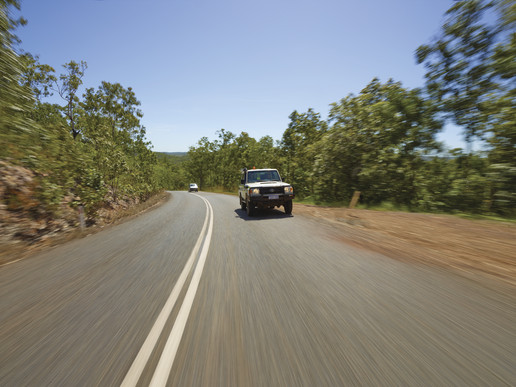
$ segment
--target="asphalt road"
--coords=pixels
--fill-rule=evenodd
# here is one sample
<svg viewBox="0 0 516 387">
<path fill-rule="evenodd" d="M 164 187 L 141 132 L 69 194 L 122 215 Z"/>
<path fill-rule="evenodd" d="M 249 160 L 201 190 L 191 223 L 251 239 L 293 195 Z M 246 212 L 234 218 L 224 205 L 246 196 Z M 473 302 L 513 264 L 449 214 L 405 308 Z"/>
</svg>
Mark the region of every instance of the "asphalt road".
<svg viewBox="0 0 516 387">
<path fill-rule="evenodd" d="M 0 386 L 309 386 L 383 385 L 388 386 L 506 386 L 516 386 L 516 288 L 484 278 L 470 279 L 438 268 L 394 260 L 378 254 L 355 249 L 333 238 L 331 225 L 300 216 L 287 216 L 280 210 L 262 211 L 250 219 L 239 207 L 237 197 L 205 193 L 173 192 L 169 202 L 132 220 L 0 268 Z"/>
</svg>

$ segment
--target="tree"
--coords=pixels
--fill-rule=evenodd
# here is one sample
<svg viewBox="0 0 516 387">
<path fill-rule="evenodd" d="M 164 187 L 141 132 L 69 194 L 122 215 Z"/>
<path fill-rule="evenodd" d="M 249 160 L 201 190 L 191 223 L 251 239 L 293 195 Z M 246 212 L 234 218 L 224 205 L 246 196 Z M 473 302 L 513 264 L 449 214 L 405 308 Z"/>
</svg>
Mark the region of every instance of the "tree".
<svg viewBox="0 0 516 387">
<path fill-rule="evenodd" d="M 24 61 L 17 53 L 15 49 L 19 41 L 14 32 L 17 27 L 26 23 L 24 18 L 13 19 L 11 15 L 13 8 L 20 10 L 20 3 L 16 0 L 0 0 L 0 123 L 0 159 L 15 155 L 18 156 L 20 152 L 27 151 L 18 147 L 30 134 L 33 129 L 33 123 L 27 119 L 26 114 L 30 109 L 34 99 L 29 87 L 21 83 L 22 76 L 24 69 Z"/>
<path fill-rule="evenodd" d="M 351 95 L 332 105 L 328 121 L 333 124 L 318 147 L 316 162 L 317 175 L 325 184 L 318 183 L 317 192 L 328 200 L 348 200 L 355 189 L 361 191 L 363 199 L 368 202 L 375 203 L 387 200 L 409 204 L 416 200 L 415 182 L 421 163 L 420 152 L 438 147 L 434 137 L 441 126 L 436 117 L 436 108 L 431 102 L 424 99 L 418 89 L 411 90 L 405 89 L 398 83 L 391 80 L 382 85 L 378 79 L 374 79 L 357 97 Z M 330 189 L 325 193 L 326 186 Z"/>
<path fill-rule="evenodd" d="M 63 108 L 63 111 L 68 120 L 73 138 L 76 139 L 81 132 L 81 128 L 77 127 L 78 113 L 79 115 L 78 108 L 79 99 L 77 95 L 78 90 L 82 83 L 82 79 L 87 68 L 87 64 L 84 60 L 78 63 L 73 60 L 62 66 L 67 72 L 59 76 L 60 83 L 56 81 L 54 83 L 54 91 L 57 91 L 66 104 Z"/>
<path fill-rule="evenodd" d="M 25 53 L 22 57 L 25 63 L 22 84 L 31 89 L 33 94 L 36 98 L 37 102 L 41 102 L 42 98 L 50 96 L 56 91 L 65 102 L 65 105 L 61 107 L 64 116 L 67 118 L 72 136 L 75 140 L 78 135 L 82 133 L 82 129 L 78 123 L 81 114 L 78 94 L 78 90 L 82 83 L 82 79 L 87 68 L 87 64 L 84 60 L 79 63 L 72 60 L 62 66 L 67 71 L 60 75 L 59 79 L 55 76 L 55 72 L 54 68 L 46 64 L 40 64 L 38 56 L 34 57 L 29 53 Z"/>
<path fill-rule="evenodd" d="M 56 91 L 65 102 L 65 105 L 61 107 L 64 116 L 67 118 L 71 134 L 75 140 L 78 135 L 82 133 L 82 129 L 78 124 L 80 113 L 78 90 L 82 83 L 82 79 L 87 68 L 87 64 L 84 60 L 79 63 L 72 60 L 62 66 L 67 72 L 60 74 L 59 79 L 54 75 L 55 71 L 54 68 L 46 64 L 40 64 L 38 56 L 34 57 L 29 52 L 22 56 L 25 63 L 22 84 L 31 89 L 33 94 L 36 98 L 37 102 L 41 102 L 42 98 L 50 96 Z"/>
<path fill-rule="evenodd" d="M 190 147 L 188 153 L 189 160 L 185 164 L 192 181 L 198 182 L 199 188 L 201 190 L 208 186 L 211 186 L 212 182 L 212 177 L 214 173 L 213 169 L 214 165 L 214 144 L 210 142 L 207 137 L 202 137 L 198 142 L 196 147 Z"/>
<path fill-rule="evenodd" d="M 265 136 L 260 138 L 256 144 L 255 153 L 255 161 L 252 165 L 260 166 L 264 168 L 271 168 L 280 169 L 281 165 L 280 155 L 280 151 L 279 146 L 274 144 L 274 139 L 270 136 Z"/>
<path fill-rule="evenodd" d="M 87 115 L 95 115 L 99 117 L 103 117 L 105 125 L 109 128 L 110 136 L 113 141 L 127 141 L 136 137 L 141 129 L 140 120 L 143 116 L 142 112 L 137 107 L 141 105 L 131 87 L 126 89 L 120 83 L 111 83 L 103 81 L 96 91 L 92 87 L 86 90 L 83 101 L 80 105 L 85 111 Z M 120 136 L 125 138 L 119 138 Z"/>
<path fill-rule="evenodd" d="M 236 167 L 237 169 L 250 168 L 254 166 L 259 165 L 259 154 L 258 145 L 257 141 L 253 138 L 249 136 L 248 132 L 241 132 L 239 136 L 234 139 L 237 150 L 236 152 L 239 156 Z"/>
<path fill-rule="evenodd" d="M 466 0 L 456 2 L 446 13 L 447 19 L 442 28 L 441 33 L 432 43 L 420 46 L 416 52 L 417 63 L 423 63 L 427 69 L 426 80 L 427 88 L 431 96 L 442 103 L 442 109 L 455 123 L 464 128 L 466 141 L 470 143 L 476 138 L 483 138 L 487 131 L 491 130 L 489 123 L 489 114 L 492 102 L 515 87 L 514 80 L 516 57 L 514 23 L 514 4 L 509 1 Z M 485 13 L 498 11 L 498 17 L 494 23 L 488 23 Z"/>
<path fill-rule="evenodd" d="M 115 197 L 120 187 L 124 188 L 133 187 L 128 190 L 142 197 L 153 190 L 152 186 L 153 166 L 156 162 L 149 148 L 150 144 L 145 140 L 145 129 L 140 123 L 140 118 L 144 115 L 138 108 L 140 103 L 131 87 L 126 89 L 118 83 L 103 82 L 97 89 L 91 88 L 86 89 L 82 100 L 78 105 L 80 114 L 77 121 L 82 128 L 82 141 L 91 144 L 97 166 L 113 190 Z"/>
<path fill-rule="evenodd" d="M 183 190 L 188 187 L 189 181 L 188 173 L 185 167 L 185 164 L 188 159 L 188 156 L 179 156 L 160 153 L 156 153 L 157 161 L 154 173 L 158 187 L 162 187 L 169 190 Z"/>
<path fill-rule="evenodd" d="M 103 82 L 97 91 L 91 89 L 80 98 L 79 91 L 87 64 L 83 61 L 79 62 L 71 61 L 64 65 L 65 72 L 56 78 L 53 67 L 39 62 L 39 58 L 27 53 L 21 55 L 16 51 L 18 40 L 14 33 L 16 27 L 26 22 L 21 18 L 16 20 L 11 16 L 13 10 L 20 8 L 18 0 L 0 0 L 0 157 L 5 168 L 11 168 L 11 164 L 21 164 L 30 170 L 31 177 L 23 187 L 1 193 L 3 204 L 9 202 L 22 204 L 8 209 L 20 212 L 20 216 L 44 222 L 62 216 L 72 223 L 77 219 L 72 208 L 81 203 L 90 217 L 94 217 L 96 210 L 107 200 L 106 193 L 122 192 L 124 199 L 143 199 L 160 188 L 156 173 L 156 157 L 151 150 L 151 144 L 145 139 L 146 129 L 140 124 L 141 112 L 138 108 L 140 104 L 131 88 L 125 88 L 118 84 Z M 56 91 L 66 101 L 62 107 L 44 101 Z"/>
<path fill-rule="evenodd" d="M 22 57 L 25 62 L 24 67 L 24 72 L 22 76 L 22 84 L 31 89 L 33 94 L 35 97 L 37 102 L 41 102 L 42 98 L 52 95 L 52 89 L 57 81 L 57 79 L 54 74 L 55 72 L 54 68 L 46 64 L 40 64 L 38 56 L 34 56 L 29 53 L 25 53 Z"/>
<path fill-rule="evenodd" d="M 290 120 L 288 127 L 283 134 L 281 145 L 281 149 L 284 156 L 286 165 L 285 176 L 292 184 L 295 188 L 298 195 L 302 197 L 310 196 L 314 194 L 314 188 L 313 169 L 315 161 L 315 145 L 321 138 L 327 129 L 327 123 L 320 119 L 320 114 L 315 112 L 311 108 L 305 113 L 299 113 L 295 111 L 289 116 Z"/>
<path fill-rule="evenodd" d="M 215 181 L 213 182 L 215 186 L 220 186 L 226 190 L 233 190 L 237 184 L 239 173 L 239 156 L 237 144 L 235 142 L 235 136 L 232 132 L 222 129 L 216 132 L 219 139 L 214 141 L 214 159 L 215 163 L 214 174 Z"/>
<path fill-rule="evenodd" d="M 489 201 L 493 203 L 490 209 L 506 212 L 505 208 L 516 207 L 516 121 L 514 117 L 516 106 L 516 8 L 514 1 L 506 0 L 496 1 L 478 0 L 458 1 L 446 14 L 448 18 L 444 24 L 440 35 L 431 44 L 420 46 L 416 52 L 418 63 L 424 63 L 427 69 L 427 88 L 431 96 L 441 102 L 441 108 L 456 123 L 464 127 L 466 139 L 469 145 L 476 136 L 485 139 L 490 147 L 488 154 L 491 165 L 489 175 L 491 186 Z M 471 184 L 478 180 L 474 169 L 471 176 Z"/>
</svg>

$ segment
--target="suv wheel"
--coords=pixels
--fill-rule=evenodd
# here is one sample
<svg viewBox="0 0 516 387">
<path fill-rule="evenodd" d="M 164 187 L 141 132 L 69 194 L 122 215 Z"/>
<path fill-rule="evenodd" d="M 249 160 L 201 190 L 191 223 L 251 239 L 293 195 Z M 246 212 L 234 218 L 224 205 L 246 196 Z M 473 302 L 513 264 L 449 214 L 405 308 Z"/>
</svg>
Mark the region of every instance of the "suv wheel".
<svg viewBox="0 0 516 387">
<path fill-rule="evenodd" d="M 292 214 L 293 204 L 292 200 L 291 200 L 284 202 L 284 206 L 285 214 L 289 215 Z"/>
<path fill-rule="evenodd" d="M 254 214 L 254 205 L 250 202 L 248 203 L 244 203 L 246 206 L 246 212 L 248 216 L 253 216 Z"/>
<path fill-rule="evenodd" d="M 246 210 L 247 206 L 245 201 L 240 197 L 240 205 L 242 210 Z"/>
</svg>

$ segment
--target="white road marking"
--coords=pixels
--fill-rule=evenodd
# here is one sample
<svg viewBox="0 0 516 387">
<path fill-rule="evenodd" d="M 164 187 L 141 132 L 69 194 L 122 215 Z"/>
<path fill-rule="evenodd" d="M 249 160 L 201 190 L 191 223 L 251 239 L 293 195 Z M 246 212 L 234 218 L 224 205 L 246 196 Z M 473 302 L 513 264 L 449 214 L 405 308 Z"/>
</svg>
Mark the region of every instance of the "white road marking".
<svg viewBox="0 0 516 387">
<path fill-rule="evenodd" d="M 22 258 L 18 259 L 13 261 L 7 262 L 1 265 L 0 266 L 1 267 L 9 265 L 17 262 L 22 260 Z"/>
<path fill-rule="evenodd" d="M 200 234 L 189 258 L 178 280 L 144 343 L 121 384 L 121 387 L 135 387 L 147 363 L 169 317 L 193 265 L 198 254 L 203 241 L 205 241 L 201 255 L 208 249 L 211 237 L 213 222 L 213 212 L 211 206 L 207 200 L 197 194 L 206 204 L 207 210 L 203 226 Z M 206 235 L 206 230 L 209 222 L 210 227 Z M 174 328 L 177 323 L 177 319 L 176 321 Z"/>
<path fill-rule="evenodd" d="M 151 387 L 165 386 L 167 382 L 186 324 L 198 287 L 210 245 L 213 227 L 213 210 L 209 202 L 203 197 L 199 196 L 205 201 L 211 215 L 208 229 L 202 250 L 186 295 L 173 327 L 161 356 L 150 384 Z"/>
</svg>

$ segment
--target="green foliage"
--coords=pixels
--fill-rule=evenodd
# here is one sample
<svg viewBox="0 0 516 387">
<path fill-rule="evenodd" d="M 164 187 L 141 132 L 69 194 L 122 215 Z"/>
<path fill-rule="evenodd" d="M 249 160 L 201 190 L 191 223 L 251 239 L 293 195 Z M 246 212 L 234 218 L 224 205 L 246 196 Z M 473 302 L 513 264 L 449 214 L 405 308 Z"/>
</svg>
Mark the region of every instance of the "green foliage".
<svg viewBox="0 0 516 387">
<path fill-rule="evenodd" d="M 58 216 L 65 203 L 72 207 L 83 204 L 88 215 L 93 217 L 96 210 L 107 201 L 120 196 L 143 199 L 162 188 L 156 176 L 157 158 L 151 150 L 151 145 L 145 138 L 145 128 L 139 123 L 143 113 L 137 108 L 140 104 L 131 88 L 125 88 L 117 83 L 102 82 L 97 90 L 90 88 L 81 96 L 79 92 L 87 65 L 84 61 L 71 61 L 63 65 L 64 73 L 57 75 L 52 67 L 39 62 L 38 58 L 27 53 L 20 55 L 15 50 L 17 39 L 13 32 L 16 26 L 24 23 L 23 19 L 14 20 L 9 16 L 12 8 L 19 8 L 19 2 L 12 0 L 8 1 L 2 0 L 0 4 L 0 133 L 0 158 L 9 164 L 22 165 L 35 173 L 30 188 L 19 192 L 30 192 L 26 198 L 20 194 L 8 196 L 11 210 L 30 210 L 33 216 Z M 63 100 L 63 105 L 51 104 L 44 101 L 56 91 Z M 28 204 L 20 207 L 17 202 Z"/>
<path fill-rule="evenodd" d="M 158 153 L 156 155 L 157 159 L 157 163 L 154 168 L 154 174 L 156 177 L 156 181 L 159 187 L 162 187 L 168 190 L 185 190 L 189 183 L 189 179 L 184 164 L 187 160 L 187 156 L 176 156 Z"/>
<path fill-rule="evenodd" d="M 236 190 L 240 167 L 277 167 L 285 179 L 293 184 L 298 199 L 317 204 L 347 205 L 355 191 L 361 191 L 361 206 L 443 212 L 514 215 L 516 184 L 516 170 L 511 163 L 492 164 L 492 160 L 503 161 L 515 150 L 512 145 L 509 109 L 494 111 L 493 121 L 499 121 L 498 130 L 507 129 L 507 138 L 500 134 L 490 141 L 502 142 L 487 154 L 465 153 L 460 149 L 434 156 L 441 146 L 434 139 L 441 126 L 439 104 L 428 98 L 418 89 L 410 90 L 391 80 L 384 84 L 375 78 L 358 96 L 351 95 L 332 105 L 328 122 L 322 121 L 319 115 L 310 109 L 307 113 L 293 112 L 290 116 L 291 121 L 281 140 L 275 147 L 270 137 L 257 141 L 244 132 L 237 136 L 224 130 L 218 131 L 218 140 L 212 141 L 204 137 L 188 153 L 188 161 L 180 166 L 186 170 L 187 180 L 199 183 L 202 189 L 217 189 L 231 192 Z"/>
<path fill-rule="evenodd" d="M 443 110 L 450 114 L 456 124 L 465 127 L 465 135 L 468 142 L 472 141 L 475 137 L 481 137 L 485 130 L 484 111 L 484 105 L 489 103 L 487 96 L 495 92 L 499 87 L 491 63 L 500 29 L 483 22 L 482 15 L 494 6 L 494 2 L 488 1 L 471 1 L 459 1 L 446 13 L 447 19 L 442 28 L 441 35 L 429 45 L 420 46 L 417 51 L 417 59 L 419 63 L 424 63 L 428 71 L 426 75 L 428 89 L 431 95 L 442 103 Z"/>
<path fill-rule="evenodd" d="M 416 52 L 417 61 L 427 68 L 425 91 L 405 88 L 398 82 L 373 80 L 356 96 L 350 95 L 332 104 L 327 122 L 311 109 L 304 113 L 294 111 L 280 141 L 275 143 L 269 135 L 256 140 L 244 131 L 237 135 L 224 129 L 217 130 L 215 141 L 203 136 L 183 157 L 153 153 L 140 120 L 143 115 L 134 91 L 117 83 L 102 82 L 100 86 L 80 92 L 87 65 L 85 61 L 65 63 L 61 74 L 28 53 L 22 55 L 16 52 L 18 41 L 13 30 L 26 21 L 11 18 L 11 10 L 20 8 L 17 0 L 0 0 L 0 159 L 29 169 L 35 174 L 30 189 L 7 195 L 8 209 L 28 211 L 35 216 L 59 213 L 65 202 L 73 207 L 82 203 L 90 217 L 108 200 L 124 197 L 144 199 L 162 188 L 184 190 L 193 181 L 202 189 L 216 189 L 228 192 L 236 192 L 241 168 L 278 168 L 283 178 L 293 184 L 297 198 L 313 203 L 347 204 L 355 191 L 361 191 L 361 205 L 423 210 L 516 216 L 516 43 L 514 1 L 467 0 L 455 2 L 447 13 L 440 35 L 430 43 L 419 47 Z M 441 120 L 450 120 L 463 127 L 468 144 L 481 137 L 489 147 L 485 153 L 477 154 L 460 150 L 443 153 L 434 138 L 442 126 Z M 61 105 L 44 102 L 55 92 L 63 99 Z"/>
<path fill-rule="evenodd" d="M 496 1 L 478 0 L 458 1 L 446 14 L 447 19 L 442 28 L 441 33 L 431 44 L 420 46 L 416 53 L 418 63 L 424 63 L 427 69 L 426 84 L 429 96 L 439 103 L 442 111 L 452 118 L 454 122 L 464 127 L 466 140 L 470 144 L 475 137 L 484 138 L 489 146 L 488 154 L 489 169 L 469 171 L 471 167 L 468 163 L 462 166 L 468 175 L 453 183 L 453 189 L 448 196 L 453 208 L 467 208 L 471 211 L 493 211 L 502 213 L 514 212 L 516 187 L 512 172 L 516 167 L 516 73 L 516 21 L 514 1 L 506 0 Z M 482 184 L 489 188 L 487 193 L 480 188 Z"/>
<path fill-rule="evenodd" d="M 56 83 L 57 79 L 54 74 L 55 70 L 50 66 L 39 62 L 39 58 L 32 56 L 29 52 L 20 57 L 25 61 L 23 74 L 21 83 L 32 90 L 35 97 L 39 102 L 44 97 L 52 96 L 52 86 Z"/>
<path fill-rule="evenodd" d="M 33 131 L 33 123 L 26 119 L 25 113 L 30 110 L 33 101 L 33 97 L 29 88 L 19 82 L 24 69 L 24 61 L 15 51 L 18 40 L 14 32 L 17 26 L 25 24 L 25 19 L 13 19 L 11 15 L 13 8 L 20 9 L 19 2 L 14 0 L 1 0 L 0 5 L 0 158 L 4 159 L 8 157 L 23 157 L 13 144 L 29 140 Z"/>
<path fill-rule="evenodd" d="M 207 137 L 203 137 L 198 143 L 196 147 L 190 147 L 187 160 L 184 165 L 190 182 L 196 182 L 201 190 L 218 187 L 225 191 L 235 191 L 238 185 L 241 169 L 245 167 L 250 168 L 255 167 L 259 168 L 278 167 L 280 162 L 277 148 L 273 145 L 273 140 L 270 136 L 266 136 L 257 141 L 249 136 L 245 131 L 238 136 L 222 128 L 218 133 L 218 140 L 210 141 Z"/>
<path fill-rule="evenodd" d="M 295 187 L 297 196 L 304 197 L 315 195 L 315 184 L 314 169 L 313 167 L 317 154 L 316 144 L 320 141 L 323 135 L 327 130 L 327 123 L 320 119 L 320 114 L 316 113 L 311 108 L 305 113 L 299 113 L 295 111 L 289 116 L 290 122 L 283 135 L 281 143 L 282 165 L 283 177 Z"/>
<path fill-rule="evenodd" d="M 513 138 L 509 146 L 515 147 L 514 139 L 516 129 L 514 118 L 516 76 L 516 34 L 515 29 L 514 2 L 506 1 L 469 0 L 457 2 L 446 14 L 447 20 L 442 27 L 441 34 L 431 44 L 420 46 L 416 52 L 417 60 L 427 68 L 426 83 L 430 96 L 442 104 L 441 108 L 456 123 L 465 128 L 465 137 L 469 144 L 475 137 L 487 138 L 495 150 L 498 145 L 505 146 L 507 143 L 498 143 L 497 139 L 501 134 L 505 140 Z M 506 162 L 515 161 L 514 155 L 508 155 Z M 485 17 L 489 12 L 496 17 Z"/>
<path fill-rule="evenodd" d="M 516 165 L 507 163 L 505 164 L 490 164 L 487 175 L 491 188 L 491 196 L 489 199 L 489 212 L 499 214 L 510 217 L 516 217 Z"/>
<path fill-rule="evenodd" d="M 355 190 L 362 191 L 362 200 L 368 203 L 378 203 L 385 200 L 392 200 L 398 203 L 410 204 L 416 202 L 415 181 L 421 162 L 420 152 L 438 147 L 433 137 L 440 128 L 440 123 L 435 119 L 436 111 L 435 107 L 423 98 L 418 90 L 406 90 L 398 83 L 391 81 L 383 85 L 375 78 L 357 97 L 351 95 L 332 105 L 329 118 L 332 125 L 319 144 L 315 165 L 315 174 L 322 180 L 315 190 L 322 200 L 349 200 Z"/>
<path fill-rule="evenodd" d="M 81 133 L 81 129 L 77 124 L 78 119 L 81 112 L 78 107 L 79 99 L 77 95 L 79 87 L 82 85 L 82 79 L 87 68 L 87 65 L 85 61 L 78 63 L 74 61 L 62 65 L 66 72 L 60 75 L 59 78 L 60 82 L 56 82 L 55 77 L 49 76 L 48 79 L 52 80 L 54 90 L 58 92 L 58 93 L 65 102 L 65 106 L 62 106 L 62 110 L 69 123 L 70 130 L 74 139 Z"/>
</svg>

